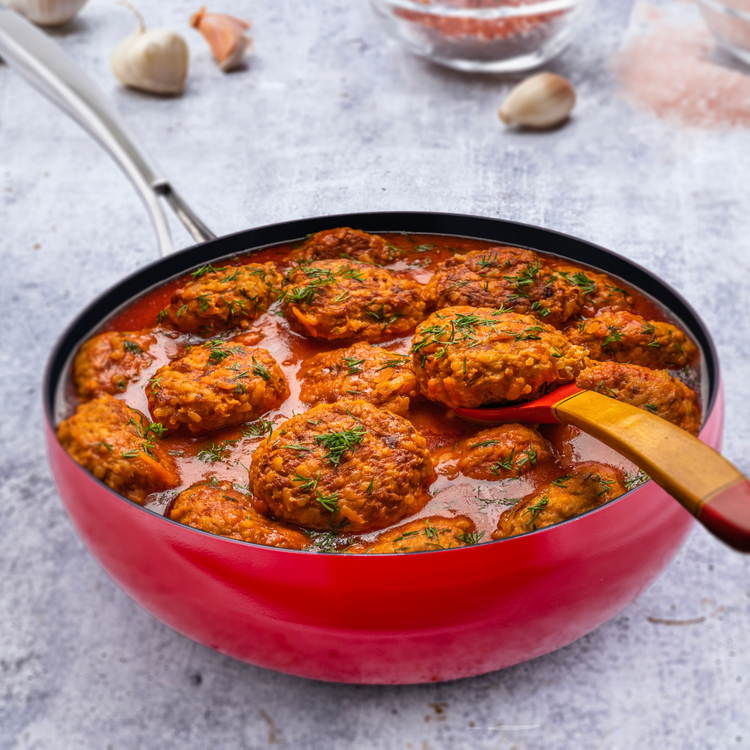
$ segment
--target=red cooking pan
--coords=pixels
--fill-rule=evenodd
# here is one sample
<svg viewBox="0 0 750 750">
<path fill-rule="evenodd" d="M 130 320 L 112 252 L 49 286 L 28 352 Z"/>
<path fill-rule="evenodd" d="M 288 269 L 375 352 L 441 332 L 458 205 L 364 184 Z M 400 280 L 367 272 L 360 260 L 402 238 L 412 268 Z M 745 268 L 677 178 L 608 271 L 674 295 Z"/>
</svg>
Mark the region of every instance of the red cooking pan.
<svg viewBox="0 0 750 750">
<path fill-rule="evenodd" d="M 553 527 L 520 536 L 464 548 L 407 555 L 352 556 L 264 547 L 216 536 L 183 525 L 141 507 L 116 494 L 73 461 L 56 440 L 55 428 L 69 375 L 70 360 L 80 344 L 125 305 L 155 287 L 200 265 L 272 245 L 297 241 L 310 233 L 344 225 L 378 233 L 401 232 L 471 237 L 550 252 L 619 277 L 664 305 L 701 349 L 704 424 L 699 438 L 710 447 L 719 448 L 723 426 L 723 403 L 718 361 L 713 343 L 697 313 L 669 286 L 642 267 L 591 243 L 537 227 L 480 217 L 412 212 L 360 213 L 290 221 L 215 238 L 178 196 L 153 161 L 147 157 L 94 86 L 51 41 L 12 12 L 0 12 L 0 55 L 95 135 L 114 156 L 137 187 L 153 219 L 164 258 L 127 277 L 89 305 L 65 331 L 51 355 L 45 376 L 44 399 L 48 453 L 53 476 L 73 525 L 95 558 L 130 596 L 160 620 L 197 641 L 242 660 L 296 675 L 341 682 L 397 684 L 447 680 L 496 670 L 560 648 L 602 624 L 634 600 L 670 562 L 693 527 L 693 516 L 652 480 L 597 509 Z M 164 197 L 200 244 L 174 254 L 159 198 Z"/>
</svg>

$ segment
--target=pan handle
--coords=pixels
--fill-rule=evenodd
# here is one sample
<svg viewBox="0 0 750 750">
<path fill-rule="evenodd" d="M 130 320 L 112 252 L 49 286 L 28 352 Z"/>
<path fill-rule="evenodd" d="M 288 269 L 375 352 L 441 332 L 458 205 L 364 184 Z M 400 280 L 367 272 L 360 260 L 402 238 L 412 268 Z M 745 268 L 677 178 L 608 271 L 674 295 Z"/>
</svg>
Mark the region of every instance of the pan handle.
<svg viewBox="0 0 750 750">
<path fill-rule="evenodd" d="M 17 13 L 0 7 L 0 56 L 35 88 L 62 109 L 87 131 L 107 150 L 135 187 L 149 213 L 154 226 L 162 256 L 170 254 L 174 250 L 168 222 L 158 197 L 163 197 L 195 240 L 201 242 L 216 237 L 176 192 L 160 168 L 142 146 L 98 87 L 62 50 L 42 32 Z"/>
</svg>

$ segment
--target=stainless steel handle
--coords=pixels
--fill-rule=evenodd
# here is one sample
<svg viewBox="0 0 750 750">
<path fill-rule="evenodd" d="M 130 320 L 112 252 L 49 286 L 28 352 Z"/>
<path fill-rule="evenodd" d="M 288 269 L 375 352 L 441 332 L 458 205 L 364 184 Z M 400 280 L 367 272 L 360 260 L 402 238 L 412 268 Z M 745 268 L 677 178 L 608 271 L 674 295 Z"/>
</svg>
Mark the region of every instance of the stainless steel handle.
<svg viewBox="0 0 750 750">
<path fill-rule="evenodd" d="M 200 242 L 216 237 L 176 192 L 160 168 L 139 142 L 97 86 L 61 49 L 42 32 L 15 12 L 0 7 L 0 56 L 35 88 L 60 107 L 83 127 L 106 149 L 128 177 L 146 206 L 154 226 L 161 254 L 166 255 L 174 250 L 168 223 L 159 197 L 164 197 L 179 219 L 196 241 Z"/>
</svg>

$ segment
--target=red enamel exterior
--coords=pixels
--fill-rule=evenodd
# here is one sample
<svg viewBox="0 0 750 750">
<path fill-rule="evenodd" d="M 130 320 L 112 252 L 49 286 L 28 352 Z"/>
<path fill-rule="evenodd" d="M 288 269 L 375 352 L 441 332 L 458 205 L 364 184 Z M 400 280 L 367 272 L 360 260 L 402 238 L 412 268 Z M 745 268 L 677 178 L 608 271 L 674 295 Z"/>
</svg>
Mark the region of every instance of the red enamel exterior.
<svg viewBox="0 0 750 750">
<path fill-rule="evenodd" d="M 347 556 L 298 552 L 246 544 L 197 531 L 139 508 L 102 485 L 67 456 L 47 423 L 48 453 L 58 489 L 74 526 L 93 555 L 124 590 L 154 616 L 185 635 L 243 661 L 305 677 L 338 682 L 396 684 L 456 679 L 500 669 L 560 648 L 596 628 L 632 602 L 671 561 L 693 526 L 692 517 L 652 481 L 591 513 L 537 533 L 463 549 L 407 555 Z M 723 426 L 723 400 L 720 394 L 700 437 L 718 450 Z"/>
</svg>

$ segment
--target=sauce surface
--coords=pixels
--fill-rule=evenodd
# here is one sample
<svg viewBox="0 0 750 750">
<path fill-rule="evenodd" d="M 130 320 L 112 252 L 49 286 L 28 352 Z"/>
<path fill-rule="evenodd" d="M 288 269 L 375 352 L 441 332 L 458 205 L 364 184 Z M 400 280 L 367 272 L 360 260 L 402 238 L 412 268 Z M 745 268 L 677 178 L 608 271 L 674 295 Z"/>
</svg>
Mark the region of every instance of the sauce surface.
<svg viewBox="0 0 750 750">
<path fill-rule="evenodd" d="M 487 542 L 501 514 L 524 497 L 563 474 L 579 462 L 596 461 L 621 470 L 633 487 L 642 481 L 637 467 L 611 449 L 573 427 L 561 425 L 541 425 L 540 432 L 555 447 L 556 459 L 552 465 L 532 469 L 519 478 L 488 482 L 460 475 L 449 462 L 439 460 L 460 440 L 486 428 L 463 420 L 444 406 L 421 398 L 413 400 L 407 417 L 426 440 L 439 476 L 431 488 L 432 498 L 419 513 L 403 520 L 409 521 L 432 515 L 468 515 L 475 523 L 478 531 Z M 259 334 L 257 346 L 268 350 L 282 368 L 292 393 L 280 408 L 251 423 L 198 437 L 179 432 L 169 434 L 162 440 L 177 462 L 182 484 L 174 490 L 149 496 L 145 508 L 163 515 L 179 492 L 198 482 L 216 479 L 229 481 L 246 489 L 252 453 L 271 428 L 311 407 L 300 402 L 299 364 L 316 353 L 349 347 L 356 339 L 330 342 L 307 338 L 291 331 L 276 302 L 248 329 Z M 206 339 L 158 327 L 157 314 L 169 304 L 172 293 L 190 279 L 189 273 L 145 294 L 108 321 L 99 332 L 112 331 L 133 332 L 152 328 L 158 343 L 148 352 L 153 358 L 117 397 L 149 416 L 145 387 L 158 368 L 180 355 L 188 346 L 203 343 Z M 457 253 L 491 248 L 499 243 L 473 239 L 430 235 L 382 234 L 392 246 L 405 252 L 399 261 L 384 267 L 405 273 L 420 284 L 428 282 L 437 264 Z M 298 245 L 284 244 L 214 262 L 215 267 L 272 261 L 283 274 L 293 265 L 289 257 Z M 634 312 L 649 320 L 670 320 L 663 309 L 649 298 L 613 276 L 634 298 Z M 379 345 L 394 352 L 408 353 L 412 335 L 382 341 Z M 67 413 L 73 413 L 79 400 L 70 386 Z M 364 539 L 372 539 L 382 530 L 360 535 Z M 235 330 L 222 338 L 240 333 Z"/>
</svg>

